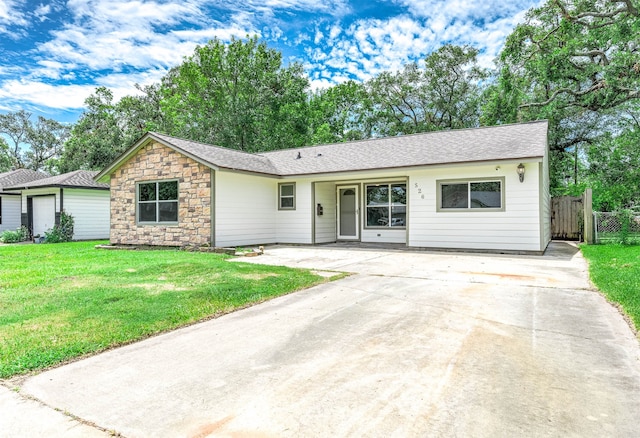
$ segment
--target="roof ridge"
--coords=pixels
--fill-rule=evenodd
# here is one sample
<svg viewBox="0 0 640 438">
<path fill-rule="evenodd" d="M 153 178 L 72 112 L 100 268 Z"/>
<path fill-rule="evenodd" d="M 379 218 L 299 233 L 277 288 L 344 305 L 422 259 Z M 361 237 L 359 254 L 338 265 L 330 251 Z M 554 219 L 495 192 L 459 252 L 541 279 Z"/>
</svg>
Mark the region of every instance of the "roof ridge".
<svg viewBox="0 0 640 438">
<path fill-rule="evenodd" d="M 149 134 L 162 137 L 188 142 L 208 147 L 241 154 L 249 155 L 254 157 L 258 156 L 263 157 L 258 153 L 254 153 L 236 149 L 217 145 L 202 142 L 179 137 L 172 136 L 165 134 L 161 134 L 150 130 Z"/>
<path fill-rule="evenodd" d="M 302 150 L 320 147 L 325 147 L 348 144 L 356 144 L 364 142 L 374 142 L 388 140 L 394 138 L 409 138 L 413 137 L 439 134 L 453 132 L 474 131 L 499 128 L 541 123 L 548 123 L 547 118 L 538 120 L 523 122 L 516 122 L 504 124 L 474 127 L 447 129 L 407 134 L 392 135 L 383 137 L 369 138 L 333 143 L 325 143 L 288 148 L 262 152 L 256 154 L 263 156 L 267 154 L 273 154 L 280 153 L 287 150 Z"/>
</svg>

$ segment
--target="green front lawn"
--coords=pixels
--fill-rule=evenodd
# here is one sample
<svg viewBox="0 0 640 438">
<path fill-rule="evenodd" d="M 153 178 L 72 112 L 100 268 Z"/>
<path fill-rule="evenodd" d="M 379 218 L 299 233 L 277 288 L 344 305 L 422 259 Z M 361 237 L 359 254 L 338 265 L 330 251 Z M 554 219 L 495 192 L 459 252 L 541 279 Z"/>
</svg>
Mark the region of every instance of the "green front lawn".
<svg viewBox="0 0 640 438">
<path fill-rule="evenodd" d="M 610 301 L 619 303 L 632 320 L 637 330 L 640 330 L 640 246 L 604 245 L 583 245 L 580 249 L 589 262 L 589 268 L 591 279 L 598 288 Z"/>
<path fill-rule="evenodd" d="M 76 242 L 64 244 L 12 245 L 0 246 L 0 379 L 51 366 L 86 354 L 93 353 L 204 319 L 322 282 L 323 278 L 306 270 L 226 262 L 227 256 L 209 253 L 195 253 L 171 250 L 139 251 L 95 250 L 95 242 Z"/>
</svg>

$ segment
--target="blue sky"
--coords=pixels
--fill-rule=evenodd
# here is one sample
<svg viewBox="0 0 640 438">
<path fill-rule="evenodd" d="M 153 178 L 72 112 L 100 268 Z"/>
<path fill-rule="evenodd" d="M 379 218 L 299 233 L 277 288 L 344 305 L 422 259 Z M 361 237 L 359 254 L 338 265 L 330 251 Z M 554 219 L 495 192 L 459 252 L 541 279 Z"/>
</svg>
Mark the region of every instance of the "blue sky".
<svg viewBox="0 0 640 438">
<path fill-rule="evenodd" d="M 285 62 L 302 61 L 313 88 L 322 88 L 350 79 L 364 81 L 386 70 L 397 70 L 409 61 L 419 61 L 445 43 L 470 44 L 481 50 L 481 63 L 489 67 L 514 26 L 523 20 L 526 11 L 541 2 L 533 0 L 385 0 L 52 0 L 43 2 L 27 0 L 0 0 L 0 113 L 22 109 L 64 122 L 75 122 L 82 111 L 83 102 L 99 85 L 112 89 L 117 99 L 136 92 L 134 85 L 157 82 L 167 71 L 192 53 L 195 46 L 216 37 L 224 41 L 255 34 L 283 53 Z"/>
</svg>

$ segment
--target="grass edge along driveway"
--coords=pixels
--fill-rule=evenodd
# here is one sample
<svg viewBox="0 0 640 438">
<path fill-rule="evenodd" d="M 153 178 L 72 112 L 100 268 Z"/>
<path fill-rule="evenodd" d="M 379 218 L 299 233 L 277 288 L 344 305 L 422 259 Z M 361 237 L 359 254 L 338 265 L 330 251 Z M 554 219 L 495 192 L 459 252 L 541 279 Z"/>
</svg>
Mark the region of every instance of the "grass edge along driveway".
<svg viewBox="0 0 640 438">
<path fill-rule="evenodd" d="M 581 251 L 589 263 L 589 271 L 591 280 L 609 301 L 619 304 L 636 329 L 636 334 L 640 333 L 640 246 L 608 245 L 580 245 Z"/>
<path fill-rule="evenodd" d="M 136 251 L 98 250 L 93 247 L 99 242 L 74 242 L 65 244 L 21 245 L 0 245 L 0 378 L 7 378 L 57 365 L 75 358 L 98 352 L 184 326 L 324 282 L 326 279 L 308 270 L 240 263 L 226 263 L 226 255 L 172 250 Z"/>
</svg>

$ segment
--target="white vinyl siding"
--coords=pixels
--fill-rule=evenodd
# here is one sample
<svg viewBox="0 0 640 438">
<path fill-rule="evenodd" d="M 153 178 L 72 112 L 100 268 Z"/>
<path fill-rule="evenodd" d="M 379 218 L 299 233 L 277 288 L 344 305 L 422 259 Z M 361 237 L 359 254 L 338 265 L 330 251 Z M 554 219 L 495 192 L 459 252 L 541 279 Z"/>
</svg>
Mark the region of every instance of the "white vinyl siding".
<svg viewBox="0 0 640 438">
<path fill-rule="evenodd" d="M 420 247 L 526 251 L 540 251 L 540 233 L 539 190 L 540 186 L 536 163 L 526 163 L 527 171 L 524 182 L 520 184 L 516 170 L 517 162 L 494 165 L 450 167 L 411 172 L 409 188 L 409 246 Z M 437 209 L 439 180 L 449 180 L 462 179 L 473 180 L 477 178 L 482 179 L 503 178 L 504 211 L 484 211 L 480 214 L 476 211 L 446 211 Z"/>
<path fill-rule="evenodd" d="M 60 211 L 60 188 L 42 188 L 26 189 L 22 191 L 22 204 L 21 213 L 27 214 L 27 197 L 33 197 L 43 195 L 55 195 L 56 202 L 55 207 L 55 211 L 58 212 Z"/>
<path fill-rule="evenodd" d="M 312 204 L 312 195 L 311 191 L 312 185 L 310 180 L 297 180 L 295 183 L 295 191 L 296 195 L 295 204 L 295 210 L 280 210 L 276 212 L 276 241 L 279 243 L 312 244 L 312 227 L 313 215 L 315 215 L 315 208 Z M 285 185 L 290 181 L 284 181 Z"/>
<path fill-rule="evenodd" d="M 220 171 L 215 172 L 215 245 L 219 247 L 276 243 L 276 216 L 278 201 L 278 179 L 245 174 Z M 286 213 L 296 213 L 296 211 Z"/>
<path fill-rule="evenodd" d="M 7 230 L 15 230 L 21 226 L 21 197 L 13 195 L 0 195 L 1 211 L 1 215 L 0 232 Z"/>
<path fill-rule="evenodd" d="M 323 208 L 323 216 L 315 215 L 315 243 L 322 243 L 335 242 L 337 233 L 336 212 L 336 186 L 334 182 L 315 183 L 315 204 L 321 204 Z"/>
<path fill-rule="evenodd" d="M 74 189 L 63 189 L 63 209 L 74 217 L 74 240 L 108 239 L 110 232 L 110 191 L 102 190 Z"/>
</svg>

